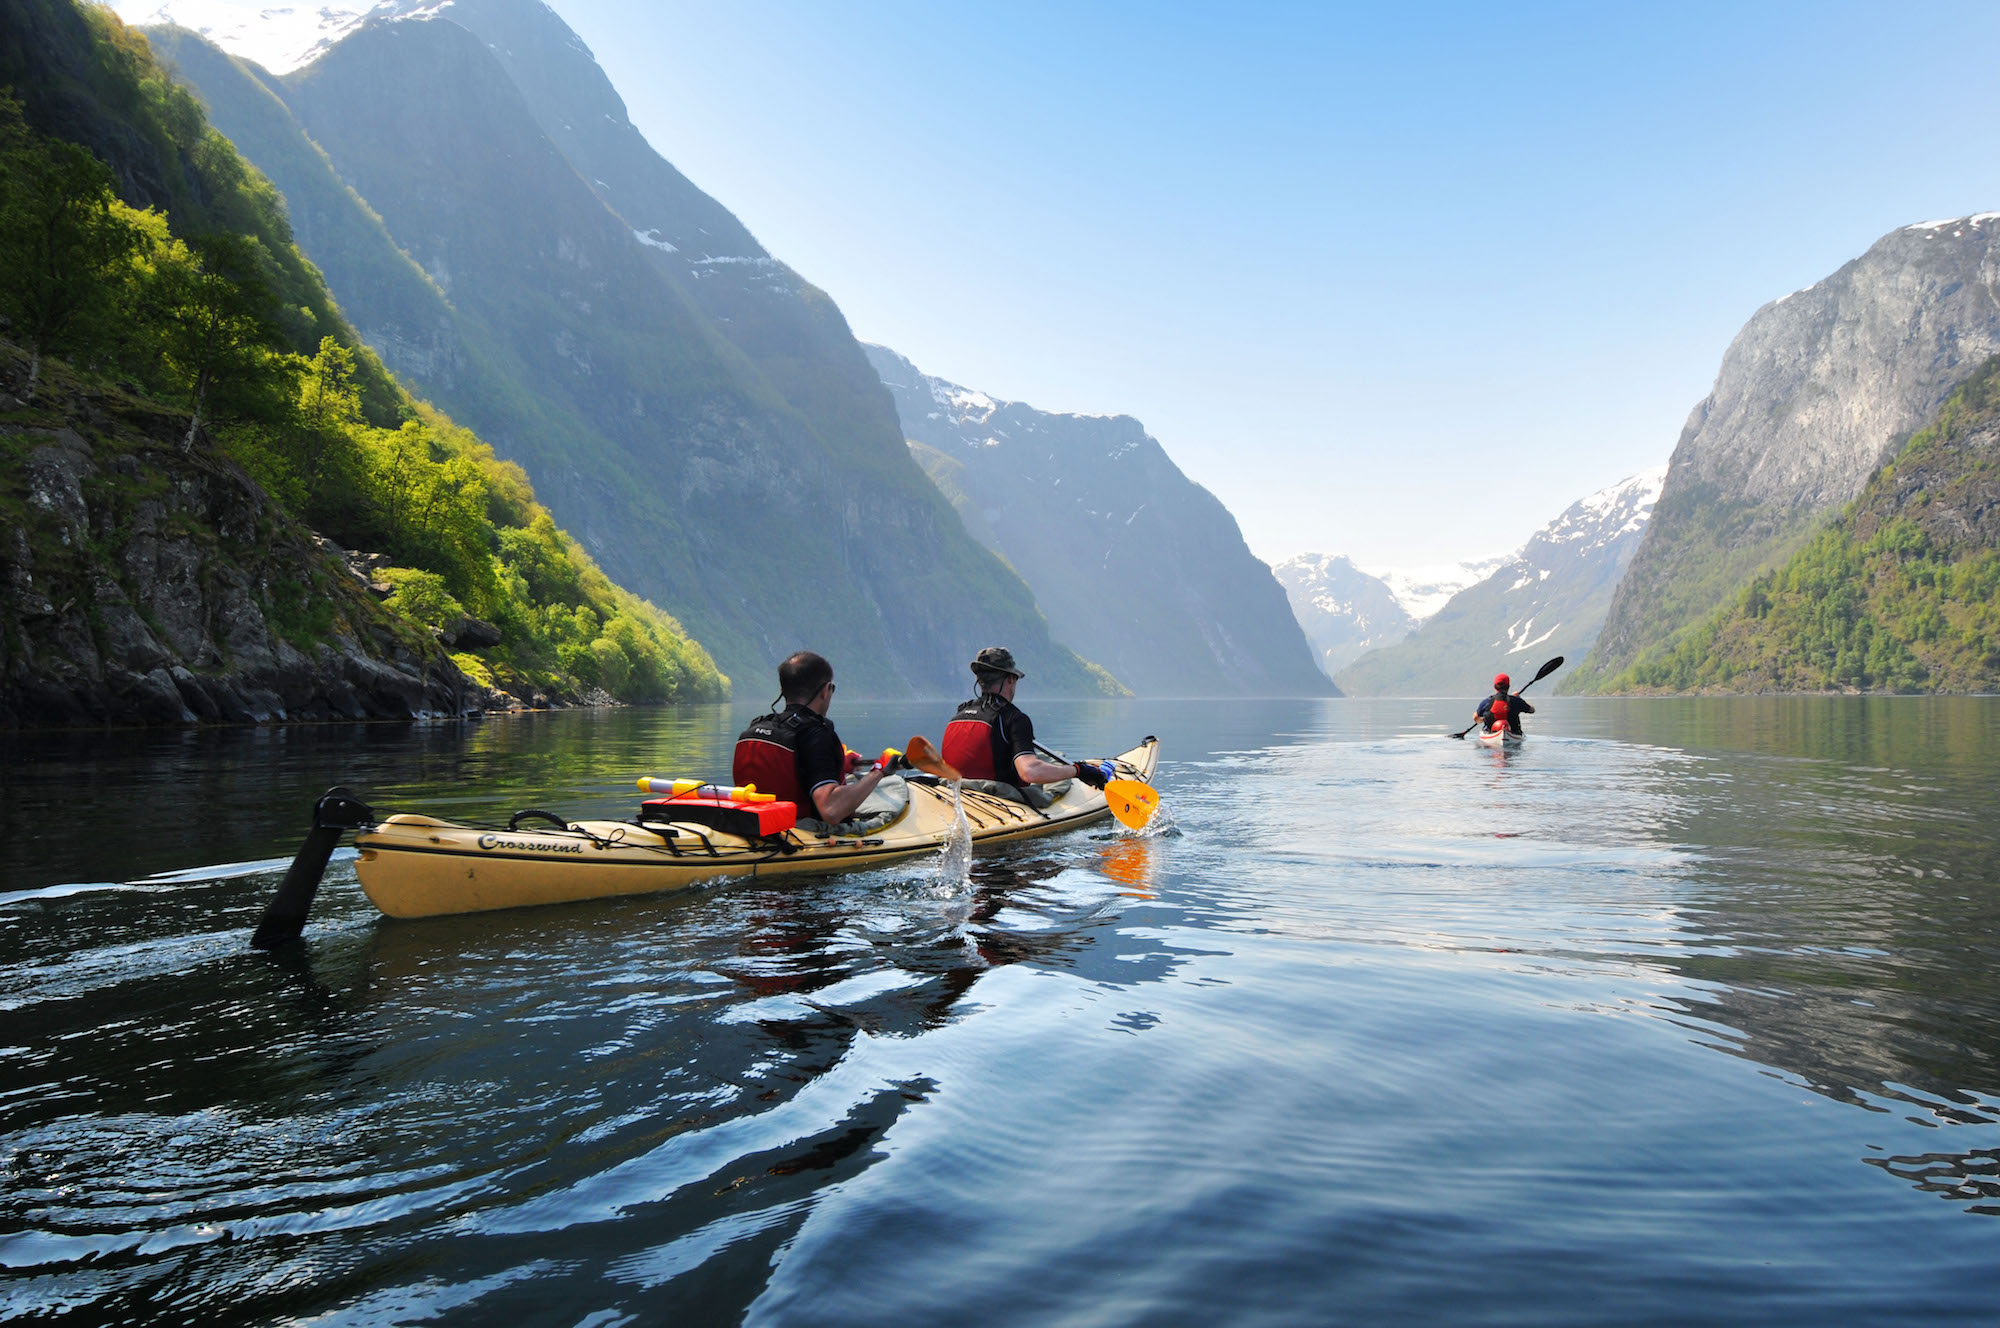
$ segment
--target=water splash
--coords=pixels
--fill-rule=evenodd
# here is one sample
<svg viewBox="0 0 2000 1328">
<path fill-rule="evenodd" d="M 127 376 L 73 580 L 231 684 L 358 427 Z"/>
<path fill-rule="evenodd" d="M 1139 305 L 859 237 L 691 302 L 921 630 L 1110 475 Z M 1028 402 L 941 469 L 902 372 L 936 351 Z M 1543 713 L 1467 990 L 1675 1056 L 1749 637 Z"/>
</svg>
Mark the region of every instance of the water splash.
<svg viewBox="0 0 2000 1328">
<path fill-rule="evenodd" d="M 1127 832 L 1134 838 L 1146 839 L 1179 836 L 1180 829 L 1167 801 L 1163 799 L 1158 805 L 1149 821 L 1140 829 Z"/>
<path fill-rule="evenodd" d="M 935 883 L 941 890 L 957 893 L 969 888 L 972 857 L 971 830 L 963 809 L 960 781 L 950 781 L 954 813 L 954 822 L 939 851 L 936 861 Z"/>
</svg>

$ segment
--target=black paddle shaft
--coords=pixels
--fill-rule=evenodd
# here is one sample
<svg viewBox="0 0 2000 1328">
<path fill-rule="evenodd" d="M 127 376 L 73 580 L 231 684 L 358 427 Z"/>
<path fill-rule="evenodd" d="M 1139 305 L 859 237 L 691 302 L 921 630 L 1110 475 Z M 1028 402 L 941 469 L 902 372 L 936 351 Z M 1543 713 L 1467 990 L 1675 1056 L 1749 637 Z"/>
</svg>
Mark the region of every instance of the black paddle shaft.
<svg viewBox="0 0 2000 1328">
<path fill-rule="evenodd" d="M 354 799 L 348 789 L 338 787 L 328 791 L 315 803 L 312 826 L 254 933 L 251 943 L 254 948 L 270 950 L 300 937 L 331 854 L 343 831 L 372 823 L 376 819 L 371 809 Z"/>
</svg>

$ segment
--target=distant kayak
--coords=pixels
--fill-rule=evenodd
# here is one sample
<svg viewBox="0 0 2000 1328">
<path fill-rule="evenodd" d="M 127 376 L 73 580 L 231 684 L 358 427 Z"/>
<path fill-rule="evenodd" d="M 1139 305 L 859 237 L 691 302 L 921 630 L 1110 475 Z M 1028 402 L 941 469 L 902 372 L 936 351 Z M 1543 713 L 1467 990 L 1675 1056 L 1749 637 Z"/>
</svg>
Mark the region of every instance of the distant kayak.
<svg viewBox="0 0 2000 1328">
<path fill-rule="evenodd" d="M 1478 742 L 1491 746 L 1500 747 L 1518 747 L 1524 740 L 1524 734 L 1515 733 L 1504 727 L 1490 731 L 1480 731 L 1474 734 Z"/>
</svg>

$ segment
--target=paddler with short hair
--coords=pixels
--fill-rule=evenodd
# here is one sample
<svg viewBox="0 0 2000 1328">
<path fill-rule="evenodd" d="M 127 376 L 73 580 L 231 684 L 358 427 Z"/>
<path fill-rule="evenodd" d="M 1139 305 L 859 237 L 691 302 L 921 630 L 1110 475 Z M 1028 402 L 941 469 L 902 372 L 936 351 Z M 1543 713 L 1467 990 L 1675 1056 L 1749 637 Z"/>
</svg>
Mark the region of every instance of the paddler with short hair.
<svg viewBox="0 0 2000 1328">
<path fill-rule="evenodd" d="M 941 757 L 968 779 L 990 781 L 997 792 L 1037 808 L 1046 807 L 1052 799 L 1039 786 L 1077 778 L 1100 790 L 1111 776 L 1107 762 L 1052 762 L 1039 755 L 1031 718 L 1013 703 L 1017 685 L 1025 677 L 1008 649 L 996 646 L 980 650 L 970 665 L 980 692 L 960 706 L 946 727 L 941 747 Z"/>
<path fill-rule="evenodd" d="M 1516 694 L 1510 692 L 1511 680 L 1509 675 L 1503 672 L 1496 675 L 1493 681 L 1494 693 L 1480 702 L 1474 713 L 1483 732 L 1494 732 L 1504 724 L 1511 733 L 1519 736 L 1523 731 L 1519 716 L 1534 712 L 1534 707 Z"/>
<path fill-rule="evenodd" d="M 801 818 L 813 818 L 835 827 L 854 813 L 882 779 L 901 765 L 900 754 L 886 752 L 854 781 L 846 782 L 857 756 L 847 750 L 826 715 L 837 687 L 831 664 L 813 651 L 796 651 L 777 668 L 780 694 L 771 711 L 754 719 L 738 738 L 734 751 L 732 771 L 736 785 L 755 785 L 758 791 L 796 804 Z"/>
</svg>

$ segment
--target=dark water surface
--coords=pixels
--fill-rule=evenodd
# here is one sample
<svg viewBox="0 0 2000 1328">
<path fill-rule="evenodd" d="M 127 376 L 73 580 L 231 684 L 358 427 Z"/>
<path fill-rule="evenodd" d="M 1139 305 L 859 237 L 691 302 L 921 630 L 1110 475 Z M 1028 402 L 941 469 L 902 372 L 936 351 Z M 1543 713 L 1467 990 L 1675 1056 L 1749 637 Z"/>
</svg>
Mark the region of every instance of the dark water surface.
<svg viewBox="0 0 2000 1328">
<path fill-rule="evenodd" d="M 980 858 L 967 885 L 921 863 L 865 875 L 417 922 L 379 919 L 337 857 L 302 946 L 267 957 L 245 943 L 323 788 L 347 782 L 376 806 L 494 820 L 521 806 L 625 816 L 635 775 L 719 774 L 743 711 L 573 713 L 455 725 L 5 739 L 0 784 L 0 1319 L 78 1323 L 621 1324 L 1995 1323 L 2000 1293 L 2000 700 L 1550 701 L 1518 753 L 1445 740 L 1465 704 L 1368 701 L 1031 705 L 1044 736 L 1080 756 L 1161 734 L 1167 834 L 1084 831 Z M 943 707 L 841 704 L 833 716 L 857 748 L 940 728 Z"/>
</svg>

